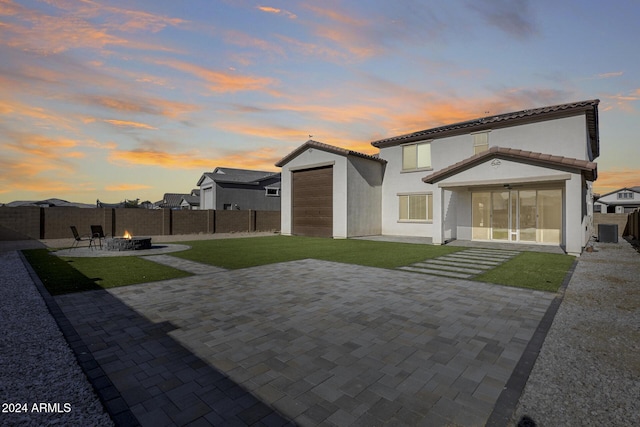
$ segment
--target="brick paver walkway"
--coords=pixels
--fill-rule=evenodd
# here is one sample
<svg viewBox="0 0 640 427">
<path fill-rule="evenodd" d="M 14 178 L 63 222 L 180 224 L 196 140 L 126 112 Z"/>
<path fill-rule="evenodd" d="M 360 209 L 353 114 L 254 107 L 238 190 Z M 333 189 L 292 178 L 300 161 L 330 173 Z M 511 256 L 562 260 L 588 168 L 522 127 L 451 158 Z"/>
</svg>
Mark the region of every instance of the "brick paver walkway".
<svg viewBox="0 0 640 427">
<path fill-rule="evenodd" d="M 117 393 L 107 405 L 114 412 L 128 407 L 142 425 L 234 425 L 281 425 L 291 422 L 301 425 L 484 425 L 522 353 L 555 294 L 411 273 L 314 260 L 304 260 L 231 271 L 217 271 L 181 279 L 55 297 L 59 305 L 95 358 L 105 383 L 112 383 Z"/>
</svg>

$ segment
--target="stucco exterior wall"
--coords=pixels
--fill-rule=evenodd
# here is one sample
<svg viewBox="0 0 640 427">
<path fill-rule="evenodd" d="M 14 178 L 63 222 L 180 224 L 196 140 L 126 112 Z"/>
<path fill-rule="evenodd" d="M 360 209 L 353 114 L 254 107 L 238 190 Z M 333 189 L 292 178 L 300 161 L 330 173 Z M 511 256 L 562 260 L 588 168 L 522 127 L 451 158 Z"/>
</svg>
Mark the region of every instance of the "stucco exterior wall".
<svg viewBox="0 0 640 427">
<path fill-rule="evenodd" d="M 458 203 L 457 198 L 447 194 L 435 195 L 437 188 L 422 182 L 422 178 L 433 171 L 439 170 L 473 156 L 473 136 L 469 134 L 431 140 L 432 169 L 410 172 L 402 172 L 402 145 L 380 149 L 380 157 L 388 161 L 385 174 L 382 192 L 382 234 L 395 235 L 410 235 L 434 237 L 433 224 L 443 224 L 444 228 L 440 232 L 440 238 L 447 240 L 453 238 L 460 238 L 464 235 L 456 235 L 463 230 L 450 227 L 451 215 L 447 215 L 448 209 L 441 211 L 443 202 L 450 208 Z M 584 116 L 576 116 L 542 122 L 491 130 L 488 135 L 489 146 L 500 146 L 581 159 L 589 159 L 587 148 L 588 136 Z M 433 192 L 433 223 L 410 223 L 398 221 L 398 193 L 428 193 Z M 476 169 L 465 171 L 455 177 L 456 180 L 467 180 L 471 182 L 478 180 L 500 179 L 549 175 L 552 171 L 518 163 L 495 168 L 487 168 L 477 169 L 481 175 L 476 175 Z"/>
<path fill-rule="evenodd" d="M 387 160 L 382 188 L 382 235 L 401 235 L 427 237 L 432 237 L 432 222 L 399 222 L 399 205 L 398 194 L 425 193 L 431 193 L 437 189 L 432 185 L 423 183 L 422 178 L 431 172 L 425 170 L 408 172 L 402 172 L 402 149 L 401 146 L 382 148 L 380 152 L 380 158 Z M 435 201 L 434 197 L 433 220 L 434 224 L 436 220 L 436 209 L 439 205 Z"/>
<path fill-rule="evenodd" d="M 567 252 L 574 255 L 579 255 L 586 243 L 589 233 L 588 210 L 584 208 L 582 174 L 556 170 L 502 159 L 498 165 L 492 159 L 474 167 L 461 172 L 438 183 L 439 188 L 434 197 L 434 205 L 442 203 L 441 217 L 438 223 L 434 213 L 434 223 L 438 224 L 442 221 L 443 226 L 433 228 L 433 244 L 440 244 L 453 237 L 464 240 L 472 240 L 471 221 L 471 194 L 474 189 L 471 185 L 475 184 L 477 191 L 484 189 L 503 189 L 500 183 L 522 185 L 514 188 L 539 188 L 544 185 L 563 189 L 563 229 L 562 244 Z M 451 231 L 448 218 L 456 218 L 455 231 Z"/>
<path fill-rule="evenodd" d="M 225 204 L 230 204 L 234 210 L 258 210 L 273 211 L 280 210 L 280 197 L 266 196 L 266 191 L 265 186 L 279 180 L 270 180 L 255 186 L 251 186 L 239 184 L 219 183 L 215 184 L 215 210 L 223 210 Z"/>
<path fill-rule="evenodd" d="M 348 206 L 347 215 L 348 237 L 375 235 L 381 234 L 382 216 L 381 212 L 382 196 L 383 165 L 379 162 L 352 156 L 348 158 L 347 169 L 348 176 L 347 183 L 347 196 Z"/>
<path fill-rule="evenodd" d="M 216 204 L 215 201 L 215 183 L 209 177 L 205 177 L 200 186 L 200 209 L 215 209 Z"/>
<path fill-rule="evenodd" d="M 291 196 L 292 172 L 296 170 L 310 169 L 316 167 L 333 165 L 333 233 L 335 238 L 347 238 L 347 160 L 345 157 L 314 148 L 309 148 L 282 167 L 281 178 L 281 234 L 286 235 L 291 235 L 292 231 L 292 203 Z"/>
</svg>

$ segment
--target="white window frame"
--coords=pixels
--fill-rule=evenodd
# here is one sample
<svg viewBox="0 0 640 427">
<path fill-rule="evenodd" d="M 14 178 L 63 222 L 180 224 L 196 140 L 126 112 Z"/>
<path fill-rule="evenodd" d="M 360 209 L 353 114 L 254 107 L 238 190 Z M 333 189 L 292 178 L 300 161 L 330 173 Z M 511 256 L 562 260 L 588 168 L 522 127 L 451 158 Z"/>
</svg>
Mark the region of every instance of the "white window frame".
<svg viewBox="0 0 640 427">
<path fill-rule="evenodd" d="M 280 188 L 267 188 L 266 187 L 265 192 L 266 197 L 280 197 Z"/>
<path fill-rule="evenodd" d="M 634 199 L 633 192 L 624 191 L 626 192 L 622 192 L 618 193 L 618 199 Z"/>
<path fill-rule="evenodd" d="M 431 140 L 427 141 L 420 141 L 420 142 L 402 145 L 402 169 L 401 167 L 402 172 L 410 172 L 417 171 L 432 170 Z M 415 165 L 406 165 L 405 160 L 406 160 L 405 151 L 408 150 L 414 150 Z M 423 158 L 425 157 L 424 152 L 420 156 L 420 147 L 427 148 L 427 159 Z M 419 165 L 422 160 L 423 164 Z"/>
<path fill-rule="evenodd" d="M 481 132 L 476 132 L 471 134 L 473 137 L 473 155 L 478 154 L 489 150 L 489 131 L 483 131 Z"/>
<path fill-rule="evenodd" d="M 433 192 L 427 192 L 425 193 L 398 193 L 398 222 L 407 223 L 432 223 L 433 219 Z M 425 217 L 423 218 L 418 217 L 412 218 L 411 215 L 411 200 L 417 201 L 419 198 L 423 198 L 425 205 Z M 406 212 L 406 218 L 402 217 Z M 403 204 L 406 204 L 403 209 Z"/>
</svg>

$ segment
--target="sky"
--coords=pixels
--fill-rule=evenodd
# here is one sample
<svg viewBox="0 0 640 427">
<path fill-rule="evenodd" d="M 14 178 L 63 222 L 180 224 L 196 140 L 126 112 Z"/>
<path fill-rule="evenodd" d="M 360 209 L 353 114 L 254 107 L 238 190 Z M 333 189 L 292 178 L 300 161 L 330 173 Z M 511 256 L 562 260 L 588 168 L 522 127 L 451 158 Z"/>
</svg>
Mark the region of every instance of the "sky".
<svg viewBox="0 0 640 427">
<path fill-rule="evenodd" d="M 279 171 L 273 164 L 309 139 L 370 154 L 377 152 L 370 141 L 485 116 L 588 99 L 600 99 L 600 153 L 595 191 L 602 194 L 624 187 L 640 185 L 640 61 L 638 52 L 640 4 L 637 0 L 452 0 L 445 2 L 418 0 L 327 0 L 323 1 L 239 0 L 0 0 L 0 202 L 57 198 L 82 203 L 161 200 L 164 193 L 190 193 L 202 175 L 220 166 Z"/>
</svg>

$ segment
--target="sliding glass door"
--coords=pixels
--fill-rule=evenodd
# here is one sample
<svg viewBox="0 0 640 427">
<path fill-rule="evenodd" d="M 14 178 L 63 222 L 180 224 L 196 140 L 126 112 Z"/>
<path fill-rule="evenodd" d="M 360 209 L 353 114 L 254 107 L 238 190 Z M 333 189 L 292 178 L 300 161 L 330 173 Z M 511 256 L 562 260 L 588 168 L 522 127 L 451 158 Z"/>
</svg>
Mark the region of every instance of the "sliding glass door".
<svg viewBox="0 0 640 427">
<path fill-rule="evenodd" d="M 543 190 L 528 189 L 524 190 L 515 190 L 484 192 L 472 192 L 472 240 L 495 240 L 517 242 L 533 242 L 555 244 L 560 244 L 562 237 L 562 189 L 547 189 Z"/>
</svg>

